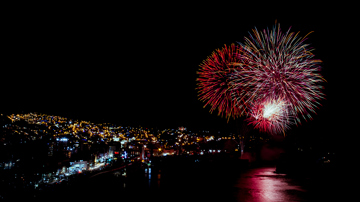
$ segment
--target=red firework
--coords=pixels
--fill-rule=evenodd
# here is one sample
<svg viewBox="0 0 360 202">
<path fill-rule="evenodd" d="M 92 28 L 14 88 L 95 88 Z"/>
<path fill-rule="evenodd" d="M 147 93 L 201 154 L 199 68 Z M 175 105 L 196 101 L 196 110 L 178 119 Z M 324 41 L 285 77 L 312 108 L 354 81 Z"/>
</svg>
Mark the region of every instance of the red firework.
<svg viewBox="0 0 360 202">
<path fill-rule="evenodd" d="M 199 96 L 199 100 L 206 102 L 204 106 L 210 105 L 211 107 L 210 112 L 212 113 L 216 108 L 218 111 L 218 115 L 225 116 L 229 120 L 230 116 L 234 118 L 240 116 L 244 113 L 244 109 L 243 104 L 233 97 L 239 97 L 240 91 L 234 89 L 235 85 L 232 85 L 232 76 L 235 72 L 238 67 L 234 64 L 240 63 L 240 59 L 236 56 L 242 51 L 239 47 L 232 43 L 229 47 L 225 45 L 222 49 L 218 49 L 211 54 L 200 66 L 200 71 L 196 72 L 199 74 L 198 83 Z"/>
</svg>

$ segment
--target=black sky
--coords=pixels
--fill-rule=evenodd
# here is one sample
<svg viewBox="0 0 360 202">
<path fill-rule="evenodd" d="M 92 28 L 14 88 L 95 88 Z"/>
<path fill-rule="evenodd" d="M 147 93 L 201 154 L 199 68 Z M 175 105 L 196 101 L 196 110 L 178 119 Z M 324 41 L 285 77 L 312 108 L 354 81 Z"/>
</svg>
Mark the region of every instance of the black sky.
<svg viewBox="0 0 360 202">
<path fill-rule="evenodd" d="M 347 6 L 331 5 L 290 5 L 286 8 L 275 5 L 253 5 L 239 4 L 217 5 L 185 5 L 172 3 L 167 5 L 149 3 L 145 5 L 140 3 L 111 6 L 86 5 L 56 6 L 32 5 L 30 10 L 26 5 L 20 8 L 14 7 L 6 18 L 2 31 L 7 35 L 3 39 L 5 53 L 2 78 L 2 111 L 9 112 L 34 111 L 56 115 L 79 117 L 87 120 L 112 122 L 125 125 L 141 125 L 147 127 L 176 127 L 181 126 L 208 129 L 233 129 L 242 120 L 232 121 L 227 124 L 225 119 L 209 113 L 209 108 L 203 108 L 203 103 L 197 100 L 196 84 L 197 72 L 200 63 L 216 49 L 225 45 L 242 41 L 255 26 L 259 29 L 272 28 L 276 19 L 284 31 L 289 28 L 303 36 L 312 31 L 307 40 L 315 49 L 314 54 L 323 61 L 322 65 L 324 78 L 328 81 L 325 85 L 326 100 L 322 101 L 323 106 L 318 109 L 313 121 L 305 122 L 301 126 L 295 127 L 289 132 L 312 134 L 322 134 L 320 139 L 332 133 L 342 133 L 344 129 L 341 111 L 335 110 L 340 103 L 344 103 L 343 93 L 338 90 L 345 79 L 339 69 L 343 68 L 345 53 L 338 50 L 345 50 L 344 43 L 335 42 L 339 40 L 348 40 L 344 31 L 352 17 L 338 12 L 345 10 Z"/>
</svg>

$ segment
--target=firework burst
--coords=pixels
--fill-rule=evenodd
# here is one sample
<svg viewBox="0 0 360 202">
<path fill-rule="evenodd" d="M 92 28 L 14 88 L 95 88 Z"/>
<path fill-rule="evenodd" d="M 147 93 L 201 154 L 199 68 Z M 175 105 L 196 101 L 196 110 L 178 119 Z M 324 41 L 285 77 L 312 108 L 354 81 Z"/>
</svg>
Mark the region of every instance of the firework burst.
<svg viewBox="0 0 360 202">
<path fill-rule="evenodd" d="M 211 105 L 210 113 L 217 109 L 218 111 L 218 115 L 225 116 L 229 120 L 230 117 L 236 118 L 234 117 L 241 116 L 244 112 L 244 108 L 234 97 L 238 96 L 239 91 L 234 89 L 231 81 L 232 75 L 238 67 L 234 65 L 240 62 L 240 60 L 237 56 L 241 51 L 239 47 L 234 44 L 229 45 L 231 46 L 226 46 L 213 52 L 200 66 L 200 71 L 196 73 L 199 74 L 198 83 L 199 96 L 199 100 L 206 102 L 204 106 Z"/>
<path fill-rule="evenodd" d="M 252 105 L 250 109 L 250 117 L 246 119 L 247 121 L 262 132 L 268 132 L 271 134 L 277 134 L 283 132 L 288 129 L 290 125 L 294 123 L 292 114 L 289 114 L 289 112 L 292 112 L 288 110 L 289 104 L 285 100 L 281 99 L 266 99 L 268 100 L 261 101 Z"/>
<path fill-rule="evenodd" d="M 294 120 L 295 124 L 301 123 L 299 117 L 301 116 L 306 120 L 307 118 L 311 119 L 310 112 L 315 113 L 315 109 L 320 105 L 318 101 L 323 98 L 321 82 L 325 81 L 319 73 L 321 60 L 313 59 L 312 49 L 307 48 L 309 45 L 304 43 L 306 36 L 302 38 L 298 38 L 298 34 L 290 33 L 290 28 L 284 35 L 280 29 L 280 24 L 278 27 L 274 26 L 273 30 L 264 30 L 258 33 L 257 29 L 253 30 L 253 35 L 250 34 L 250 38 L 245 38 L 245 44 L 240 44 L 243 50 L 238 56 L 240 61 L 244 61 L 247 63 L 238 63 L 239 67 L 242 67 L 242 71 L 236 71 L 233 75 L 235 79 L 232 80 L 235 89 L 240 88 L 245 89 L 248 93 L 242 97 L 236 99 L 244 99 L 252 103 L 260 103 L 264 98 L 281 99 L 288 103 L 288 114 L 294 115 Z"/>
</svg>

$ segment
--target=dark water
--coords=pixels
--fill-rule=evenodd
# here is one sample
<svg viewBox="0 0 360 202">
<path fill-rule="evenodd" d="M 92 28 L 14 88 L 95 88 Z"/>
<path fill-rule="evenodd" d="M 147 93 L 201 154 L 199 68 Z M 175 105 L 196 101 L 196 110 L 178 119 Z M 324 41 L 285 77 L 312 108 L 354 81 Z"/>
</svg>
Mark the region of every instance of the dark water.
<svg viewBox="0 0 360 202">
<path fill-rule="evenodd" d="M 145 200 L 158 201 L 247 201 L 251 202 L 274 201 L 321 201 L 334 200 L 340 197 L 342 201 L 348 201 L 343 190 L 344 185 L 339 184 L 337 174 L 324 175 L 320 177 L 308 176 L 291 176 L 284 174 L 278 174 L 274 172 L 276 170 L 275 166 L 257 167 L 244 167 L 237 165 L 224 164 L 216 165 L 211 164 L 207 165 L 197 166 L 184 164 L 182 165 L 172 165 L 165 167 L 153 167 L 150 172 L 140 167 L 129 168 L 126 172 L 126 177 L 122 175 L 125 171 L 104 173 L 93 178 L 84 179 L 68 187 L 49 192 L 38 197 L 36 199 L 49 200 L 55 199 L 90 200 L 123 200 L 140 201 Z"/>
</svg>

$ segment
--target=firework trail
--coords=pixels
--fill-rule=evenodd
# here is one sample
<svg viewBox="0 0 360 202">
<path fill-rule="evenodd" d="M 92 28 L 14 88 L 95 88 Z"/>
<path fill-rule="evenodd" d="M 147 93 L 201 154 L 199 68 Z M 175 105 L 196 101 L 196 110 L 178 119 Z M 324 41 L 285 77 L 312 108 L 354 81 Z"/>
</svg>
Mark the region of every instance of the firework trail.
<svg viewBox="0 0 360 202">
<path fill-rule="evenodd" d="M 200 71 L 197 72 L 199 75 L 197 86 L 198 85 L 197 89 L 199 92 L 199 100 L 206 102 L 204 106 L 211 105 L 210 113 L 217 109 L 218 111 L 218 115 L 225 116 L 229 120 L 230 116 L 234 118 L 242 115 L 244 111 L 244 107 L 237 100 L 232 98 L 238 95 L 239 91 L 235 90 L 232 84 L 231 80 L 231 76 L 238 67 L 234 65 L 240 62 L 240 60 L 237 56 L 240 52 L 239 46 L 234 45 L 236 44 L 231 44 L 230 46 L 226 46 L 213 52 L 200 66 Z"/>
</svg>

